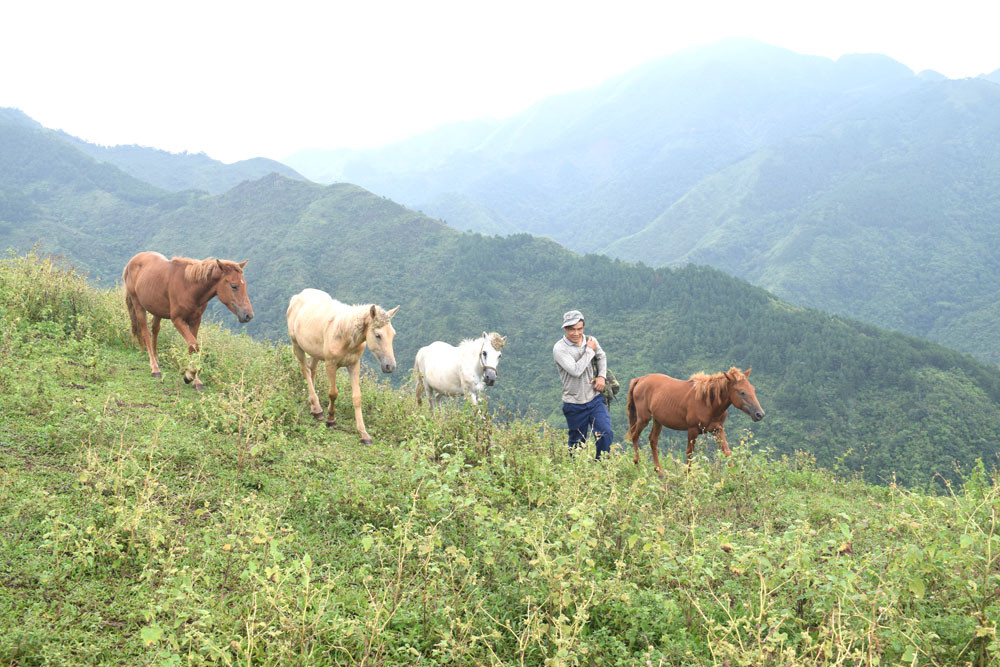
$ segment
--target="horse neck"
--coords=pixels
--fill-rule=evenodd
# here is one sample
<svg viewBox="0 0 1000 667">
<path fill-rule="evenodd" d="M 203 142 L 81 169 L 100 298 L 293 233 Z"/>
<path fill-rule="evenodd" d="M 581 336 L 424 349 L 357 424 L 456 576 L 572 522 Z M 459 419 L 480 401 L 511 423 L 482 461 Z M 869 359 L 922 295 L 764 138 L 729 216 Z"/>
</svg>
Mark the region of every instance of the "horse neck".
<svg viewBox="0 0 1000 667">
<path fill-rule="evenodd" d="M 366 344 L 366 332 L 364 323 L 364 319 L 366 314 L 370 308 L 370 304 L 366 305 L 350 307 L 341 315 L 349 322 L 345 337 L 350 348 L 356 350 Z"/>
<path fill-rule="evenodd" d="M 730 396 L 729 386 L 729 382 L 721 383 L 715 383 L 711 380 L 707 381 L 713 383 L 704 388 L 704 395 L 707 400 L 710 409 L 713 414 L 717 414 L 727 410 L 732 403 Z"/>
<path fill-rule="evenodd" d="M 459 345 L 460 354 L 459 355 L 461 366 L 464 368 L 469 367 L 476 374 L 481 373 L 483 368 L 481 358 L 481 353 L 483 349 L 482 338 L 478 339 L 469 339 L 462 341 Z M 474 357 L 471 366 L 469 366 L 465 356 Z"/>
<path fill-rule="evenodd" d="M 188 286 L 187 289 L 197 307 L 201 309 L 205 308 L 210 300 L 215 296 L 217 285 L 222 276 L 212 279 L 207 279 L 200 281 L 191 281 L 185 275 L 185 268 L 182 264 L 179 268 L 182 283 Z"/>
</svg>

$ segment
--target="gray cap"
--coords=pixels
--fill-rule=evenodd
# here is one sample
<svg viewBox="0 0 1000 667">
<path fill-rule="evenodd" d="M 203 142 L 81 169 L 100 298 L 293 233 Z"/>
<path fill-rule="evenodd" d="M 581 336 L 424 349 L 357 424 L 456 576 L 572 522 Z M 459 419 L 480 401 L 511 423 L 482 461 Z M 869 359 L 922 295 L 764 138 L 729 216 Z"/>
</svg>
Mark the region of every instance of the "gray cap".
<svg viewBox="0 0 1000 667">
<path fill-rule="evenodd" d="M 563 322 L 562 327 L 564 328 L 575 324 L 584 320 L 582 313 L 578 310 L 571 310 L 563 314 Z"/>
</svg>

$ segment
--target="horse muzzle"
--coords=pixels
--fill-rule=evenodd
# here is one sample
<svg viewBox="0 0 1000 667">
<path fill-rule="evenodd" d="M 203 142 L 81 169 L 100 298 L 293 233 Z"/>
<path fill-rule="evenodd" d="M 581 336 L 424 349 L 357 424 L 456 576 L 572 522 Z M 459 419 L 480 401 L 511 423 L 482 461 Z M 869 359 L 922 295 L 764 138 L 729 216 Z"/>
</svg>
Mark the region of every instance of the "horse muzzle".
<svg viewBox="0 0 1000 667">
<path fill-rule="evenodd" d="M 396 365 L 394 360 L 389 360 L 381 362 L 381 369 L 383 373 L 389 374 L 395 371 Z"/>
<path fill-rule="evenodd" d="M 757 422 L 761 421 L 765 415 L 764 411 L 761 408 L 756 410 L 748 411 L 748 415 L 751 417 L 752 421 Z"/>
<path fill-rule="evenodd" d="M 252 312 L 249 312 L 238 315 L 238 319 L 240 323 L 247 323 L 254 318 Z"/>
<path fill-rule="evenodd" d="M 497 374 L 496 369 L 488 368 L 484 369 L 483 378 L 483 382 L 488 386 L 493 386 L 497 379 Z"/>
</svg>

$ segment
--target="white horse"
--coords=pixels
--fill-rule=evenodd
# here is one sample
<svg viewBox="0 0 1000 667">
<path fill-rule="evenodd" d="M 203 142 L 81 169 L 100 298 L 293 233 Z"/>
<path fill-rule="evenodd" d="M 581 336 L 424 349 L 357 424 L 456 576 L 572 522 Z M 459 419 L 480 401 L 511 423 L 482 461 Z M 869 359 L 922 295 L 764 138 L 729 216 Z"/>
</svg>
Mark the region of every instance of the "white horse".
<svg viewBox="0 0 1000 667">
<path fill-rule="evenodd" d="M 336 424 L 334 407 L 337 396 L 336 373 L 341 366 L 348 368 L 357 430 L 363 444 L 372 444 L 372 439 L 366 430 L 361 411 L 360 359 L 366 347 L 370 348 L 384 373 L 392 373 L 396 366 L 393 349 L 395 330 L 389 320 L 398 312 L 399 306 L 388 311 L 374 304 L 358 305 L 345 305 L 321 290 L 308 288 L 291 298 L 286 314 L 289 335 L 308 388 L 310 411 L 314 418 L 322 419 L 323 410 L 315 390 L 313 378 L 319 362 L 325 360 L 329 386 L 329 405 L 326 422 L 328 428 Z M 307 362 L 306 353 L 311 357 Z"/>
<path fill-rule="evenodd" d="M 421 348 L 416 354 L 414 370 L 417 384 L 416 393 L 418 405 L 422 405 L 422 396 L 426 387 L 428 402 L 432 409 L 440 403 L 441 396 L 455 396 L 464 395 L 472 404 L 477 404 L 485 387 L 494 385 L 497 378 L 497 367 L 506 339 L 495 332 L 491 333 L 484 332 L 480 338 L 463 340 L 458 347 L 439 341 Z"/>
</svg>

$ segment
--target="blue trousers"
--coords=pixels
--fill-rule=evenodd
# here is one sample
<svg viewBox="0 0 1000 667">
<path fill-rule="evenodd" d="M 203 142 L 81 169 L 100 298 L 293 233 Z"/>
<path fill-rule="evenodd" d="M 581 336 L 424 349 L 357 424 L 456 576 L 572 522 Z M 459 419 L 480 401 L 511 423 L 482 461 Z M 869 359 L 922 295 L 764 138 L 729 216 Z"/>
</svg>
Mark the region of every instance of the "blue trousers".
<svg viewBox="0 0 1000 667">
<path fill-rule="evenodd" d="M 568 431 L 568 444 L 571 451 L 575 450 L 586 438 L 589 432 L 593 430 L 596 441 L 596 458 L 600 458 L 602 453 L 609 452 L 613 436 L 611 421 L 607 407 L 602 396 L 598 395 L 591 401 L 585 404 L 563 403 L 562 408 L 567 421 Z"/>
</svg>

